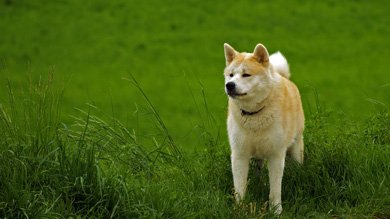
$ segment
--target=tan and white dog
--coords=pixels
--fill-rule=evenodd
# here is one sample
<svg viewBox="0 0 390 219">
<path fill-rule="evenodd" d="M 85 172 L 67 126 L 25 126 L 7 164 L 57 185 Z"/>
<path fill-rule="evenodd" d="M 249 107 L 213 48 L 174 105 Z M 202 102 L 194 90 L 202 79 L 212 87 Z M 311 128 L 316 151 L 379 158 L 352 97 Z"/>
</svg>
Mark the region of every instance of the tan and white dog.
<svg viewBox="0 0 390 219">
<path fill-rule="evenodd" d="M 261 43 L 256 46 L 253 53 L 240 53 L 236 51 L 228 44 L 224 44 L 224 49 L 226 61 L 226 67 L 224 71 L 225 81 L 225 90 L 229 98 L 227 124 L 231 153 L 231 159 L 236 201 L 240 202 L 244 197 L 246 190 L 249 165 L 251 158 L 267 160 L 270 182 L 270 192 L 269 197 L 270 203 L 276 214 L 280 214 L 282 210 L 281 201 L 281 186 L 285 162 L 286 152 L 302 164 L 304 146 L 303 142 L 304 116 L 299 92 L 296 86 L 288 79 L 290 75 L 288 63 L 284 56 L 280 52 L 270 55 Z"/>
</svg>

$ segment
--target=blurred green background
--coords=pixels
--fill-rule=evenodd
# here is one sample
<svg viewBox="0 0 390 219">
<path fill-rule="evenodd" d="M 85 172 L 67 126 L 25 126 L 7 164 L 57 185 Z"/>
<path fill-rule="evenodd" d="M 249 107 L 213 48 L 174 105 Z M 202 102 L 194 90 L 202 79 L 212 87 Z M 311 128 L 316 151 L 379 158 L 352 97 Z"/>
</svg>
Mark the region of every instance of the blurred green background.
<svg viewBox="0 0 390 219">
<path fill-rule="evenodd" d="M 65 123 L 71 121 L 71 115 L 76 113 L 74 108 L 88 109 L 87 103 L 92 103 L 105 112 L 112 115 L 145 135 L 153 133 L 154 127 L 141 95 L 125 78 L 133 74 L 156 107 L 171 133 L 185 149 L 197 148 L 201 121 L 206 118 L 199 114 L 197 108 L 203 109 L 202 88 L 205 93 L 209 113 L 213 114 L 218 129 L 224 139 L 225 134 L 226 100 L 222 74 L 225 63 L 223 52 L 223 43 L 227 42 L 239 51 L 251 51 L 259 41 L 265 45 L 270 53 L 280 50 L 288 59 L 292 73 L 292 79 L 298 86 L 301 92 L 306 115 L 315 108 L 315 92 L 319 94 L 321 106 L 338 112 L 335 122 L 343 117 L 350 117 L 358 121 L 363 120 L 373 112 L 389 106 L 390 100 L 389 45 L 390 47 L 390 1 L 259 1 L 129 1 L 125 0 L 109 1 L 98 0 L 92 1 L 61 0 L 53 1 L 1 0 L 0 5 L 0 101 L 5 103 L 7 94 L 7 78 L 17 91 L 30 83 L 53 73 L 56 87 L 64 88 L 63 115 Z"/>
</svg>

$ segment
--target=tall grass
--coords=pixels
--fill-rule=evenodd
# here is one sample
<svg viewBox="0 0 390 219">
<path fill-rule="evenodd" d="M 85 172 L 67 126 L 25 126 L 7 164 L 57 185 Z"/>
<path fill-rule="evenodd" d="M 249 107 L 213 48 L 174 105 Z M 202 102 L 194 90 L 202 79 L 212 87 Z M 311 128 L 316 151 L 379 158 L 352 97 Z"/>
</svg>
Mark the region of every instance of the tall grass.
<svg viewBox="0 0 390 219">
<path fill-rule="evenodd" d="M 204 94 L 204 110 L 199 118 L 207 118 L 208 122 L 198 121 L 203 131 L 201 145 L 204 149 L 192 154 L 183 153 L 170 134 L 158 112 L 134 78 L 131 82 L 140 90 L 157 122 L 161 137 L 151 136 L 150 145 L 138 139 L 136 131 L 91 105 L 76 111 L 72 124 L 61 123 L 61 92 L 52 87 L 50 80 L 42 80 L 26 89 L 23 93 L 17 93 L 8 82 L 8 100 L 1 103 L 0 108 L 0 218 L 66 218 L 70 217 L 117 218 L 264 218 L 274 217 L 267 211 L 268 179 L 266 171 L 258 172 L 251 168 L 247 200 L 243 206 L 233 205 L 229 152 L 227 143 L 218 136 L 219 130 L 210 130 L 213 126 L 212 115 L 207 110 L 207 102 Z M 283 184 L 284 211 L 282 217 L 288 218 L 305 217 L 368 217 L 385 218 L 390 216 L 390 201 L 389 182 L 390 168 L 389 109 L 375 115 L 363 125 L 357 125 L 347 120 L 341 128 L 328 123 L 330 115 L 323 111 L 314 113 L 307 120 L 305 162 L 302 167 L 291 160 L 287 161 Z"/>
</svg>

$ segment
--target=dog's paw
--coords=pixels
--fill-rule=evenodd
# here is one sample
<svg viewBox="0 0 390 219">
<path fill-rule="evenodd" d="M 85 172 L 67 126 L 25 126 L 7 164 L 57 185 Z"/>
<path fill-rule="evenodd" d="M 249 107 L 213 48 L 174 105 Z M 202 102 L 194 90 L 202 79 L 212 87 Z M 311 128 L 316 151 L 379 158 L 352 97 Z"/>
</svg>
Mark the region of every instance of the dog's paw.
<svg viewBox="0 0 390 219">
<path fill-rule="evenodd" d="M 280 204 L 275 204 L 277 205 L 272 205 L 270 206 L 270 210 L 277 216 L 279 216 L 281 214 L 283 209 L 282 210 L 282 205 Z"/>
</svg>

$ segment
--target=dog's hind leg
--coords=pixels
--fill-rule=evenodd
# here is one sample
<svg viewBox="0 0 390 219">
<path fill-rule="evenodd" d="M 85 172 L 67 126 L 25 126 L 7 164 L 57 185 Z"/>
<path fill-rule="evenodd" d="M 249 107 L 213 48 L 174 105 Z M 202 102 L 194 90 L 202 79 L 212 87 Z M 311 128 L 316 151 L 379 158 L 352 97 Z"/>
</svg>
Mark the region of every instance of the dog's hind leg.
<svg viewBox="0 0 390 219">
<path fill-rule="evenodd" d="M 293 159 L 294 159 L 301 164 L 303 163 L 304 157 L 304 149 L 303 136 L 301 135 L 299 135 L 296 140 L 291 146 L 288 150 L 288 154 L 290 154 Z"/>
</svg>

